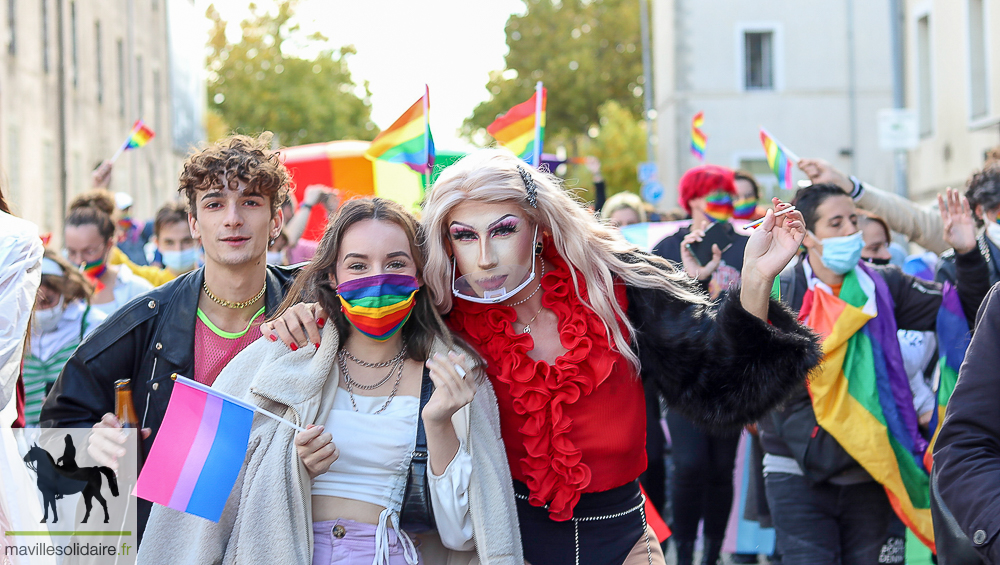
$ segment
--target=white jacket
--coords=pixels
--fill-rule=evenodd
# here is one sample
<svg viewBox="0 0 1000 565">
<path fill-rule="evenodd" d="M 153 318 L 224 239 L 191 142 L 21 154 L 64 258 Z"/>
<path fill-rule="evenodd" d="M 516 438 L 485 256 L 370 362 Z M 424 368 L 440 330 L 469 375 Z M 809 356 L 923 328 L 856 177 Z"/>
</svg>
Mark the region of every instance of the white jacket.
<svg viewBox="0 0 1000 565">
<path fill-rule="evenodd" d="M 293 445 L 295 429 L 259 414 L 254 417 L 245 460 L 219 523 L 157 505 L 153 507 L 139 552 L 138 563 L 258 564 L 311 564 L 313 543 L 310 478 Z M 499 417 L 494 391 L 480 369 L 476 368 L 477 392 L 472 403 L 454 414 L 453 425 L 471 454 L 472 468 L 469 497 L 476 552 L 447 551 L 434 533 L 416 536 L 425 564 L 459 565 L 478 562 L 483 564 L 522 565 L 523 559 L 510 473 L 500 434 Z M 337 364 L 338 336 L 333 323 L 324 328 L 320 349 L 305 347 L 293 353 L 281 343 L 259 339 L 234 358 L 221 373 L 212 387 L 252 403 L 303 426 L 324 424 L 338 389 L 339 373 Z M 434 342 L 433 353 L 447 351 L 444 342 Z"/>
</svg>

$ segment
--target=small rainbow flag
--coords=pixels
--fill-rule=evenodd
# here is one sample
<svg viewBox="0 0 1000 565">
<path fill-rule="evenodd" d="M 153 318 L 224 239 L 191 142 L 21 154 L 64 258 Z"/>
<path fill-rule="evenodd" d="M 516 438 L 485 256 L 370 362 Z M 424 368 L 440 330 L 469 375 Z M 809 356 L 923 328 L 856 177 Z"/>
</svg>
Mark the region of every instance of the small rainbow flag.
<svg viewBox="0 0 1000 565">
<path fill-rule="evenodd" d="M 823 338 L 824 361 L 810 374 L 809 391 L 817 422 L 825 430 L 884 488 L 897 515 L 925 545 L 934 550 L 934 538 L 930 510 L 929 477 L 922 464 L 927 442 L 920 434 L 899 346 L 892 299 L 884 280 L 860 264 L 845 276 L 839 296 L 834 296 L 810 279 L 810 288 L 804 296 L 799 318 Z"/>
<path fill-rule="evenodd" d="M 692 118 L 691 133 L 691 152 L 700 162 L 704 163 L 705 157 L 706 142 L 707 138 L 703 131 L 700 129 L 703 125 L 704 121 L 704 112 L 700 111 Z"/>
<path fill-rule="evenodd" d="M 418 100 L 388 128 L 380 133 L 373 141 L 365 153 L 365 157 L 371 160 L 381 159 L 386 161 L 405 164 L 418 173 L 429 174 L 432 170 L 435 158 L 435 149 L 429 126 L 429 87 L 425 86 L 425 94 Z"/>
<path fill-rule="evenodd" d="M 507 112 L 499 117 L 487 127 L 487 132 L 492 136 L 502 145 L 516 154 L 523 160 L 533 166 L 538 166 L 542 149 L 544 135 L 547 95 L 547 90 L 538 81 L 535 94 L 526 101 L 516 105 Z"/>
<path fill-rule="evenodd" d="M 148 143 L 148 141 L 154 137 L 154 132 L 139 118 L 134 124 L 127 138 L 111 159 L 113 164 L 123 152 L 129 150 L 142 147 Z"/>
<path fill-rule="evenodd" d="M 799 158 L 774 138 L 764 129 L 764 128 L 760 128 L 760 138 L 764 147 L 769 168 L 774 172 L 778 179 L 779 187 L 789 191 L 793 188 L 792 179 L 792 164 L 798 162 Z"/>
<path fill-rule="evenodd" d="M 178 510 L 218 522 L 244 461 L 253 417 L 257 407 L 184 377 L 177 376 L 160 429 L 138 478 L 135 492 L 138 497 Z"/>
</svg>

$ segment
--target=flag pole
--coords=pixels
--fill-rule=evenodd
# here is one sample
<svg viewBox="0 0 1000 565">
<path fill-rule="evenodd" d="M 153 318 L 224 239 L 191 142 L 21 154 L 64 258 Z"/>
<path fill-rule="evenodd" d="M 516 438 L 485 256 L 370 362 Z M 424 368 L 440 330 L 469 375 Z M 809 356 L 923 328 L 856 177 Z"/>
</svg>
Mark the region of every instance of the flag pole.
<svg viewBox="0 0 1000 565">
<path fill-rule="evenodd" d="M 540 160 L 542 151 L 541 129 L 542 109 L 542 93 L 543 85 L 542 81 L 537 81 L 535 91 L 535 109 L 534 140 L 533 157 L 534 161 L 533 165 L 538 169 L 542 165 Z"/>
<path fill-rule="evenodd" d="M 423 111 L 425 119 L 425 154 L 426 158 L 424 175 L 425 179 L 425 191 L 430 188 L 431 172 L 431 167 L 430 140 L 429 115 L 429 85 L 425 83 L 425 94 L 423 98 Z"/>
<path fill-rule="evenodd" d="M 268 417 L 285 424 L 301 432 L 306 431 L 305 429 L 271 412 L 253 404 L 245 401 L 193 380 L 174 373 L 170 377 L 175 381 L 181 381 L 185 385 L 195 389 L 224 399 L 245 408 Z"/>
<path fill-rule="evenodd" d="M 114 164 L 118 158 L 122 155 L 125 149 L 128 144 L 128 139 L 118 149 L 111 158 L 110 161 L 111 164 Z"/>
</svg>

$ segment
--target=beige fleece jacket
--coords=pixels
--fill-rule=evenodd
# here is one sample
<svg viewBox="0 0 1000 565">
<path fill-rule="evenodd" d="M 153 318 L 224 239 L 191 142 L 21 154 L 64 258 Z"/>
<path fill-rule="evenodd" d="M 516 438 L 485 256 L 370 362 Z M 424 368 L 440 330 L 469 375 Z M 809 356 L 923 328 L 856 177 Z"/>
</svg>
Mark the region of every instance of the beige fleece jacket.
<svg viewBox="0 0 1000 565">
<path fill-rule="evenodd" d="M 313 546 L 310 479 L 293 445 L 295 430 L 259 413 L 254 418 L 244 463 L 219 523 L 154 504 L 137 560 L 141 564 L 284 564 L 311 565 Z M 475 368 L 478 390 L 472 403 L 454 414 L 453 425 L 469 450 L 473 466 L 469 495 L 476 551 L 461 552 L 444 549 L 435 533 L 418 536 L 424 563 L 453 565 L 479 563 L 493 565 L 519 565 L 524 562 L 509 467 L 500 435 L 499 414 L 493 389 L 479 367 Z M 339 348 L 338 335 L 332 323 L 324 329 L 320 348 L 307 347 L 293 352 L 282 344 L 259 339 L 234 358 L 221 373 L 212 387 L 252 403 L 300 425 L 324 423 L 337 393 L 339 376 L 336 354 Z M 436 341 L 432 352 L 446 352 L 445 343 Z"/>
<path fill-rule="evenodd" d="M 941 254 L 952 247 L 943 240 L 943 224 L 939 211 L 932 209 L 922 209 L 913 202 L 896 194 L 879 189 L 867 183 L 863 183 L 864 191 L 856 202 L 861 209 L 875 213 L 884 219 L 891 230 L 901 233 L 920 246 L 937 254 Z"/>
</svg>

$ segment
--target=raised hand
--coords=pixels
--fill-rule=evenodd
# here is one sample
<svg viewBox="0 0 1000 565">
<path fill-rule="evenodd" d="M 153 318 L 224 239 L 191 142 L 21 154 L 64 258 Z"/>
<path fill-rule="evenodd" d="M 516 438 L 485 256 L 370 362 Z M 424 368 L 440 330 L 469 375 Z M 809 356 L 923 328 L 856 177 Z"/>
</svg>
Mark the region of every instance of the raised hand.
<svg viewBox="0 0 1000 565">
<path fill-rule="evenodd" d="M 769 284 L 784 268 L 798 251 L 806 232 L 804 220 L 800 212 L 794 211 L 777 217 L 774 214 L 790 207 L 790 204 L 781 202 L 778 198 L 773 198 L 774 210 L 768 210 L 762 224 L 755 229 L 748 240 L 744 256 L 743 277 L 744 283 L 756 279 Z"/>
<path fill-rule="evenodd" d="M 814 184 L 833 184 L 838 186 L 848 194 L 850 194 L 854 188 L 851 180 L 841 172 L 833 167 L 830 163 L 822 159 L 800 159 L 798 163 L 799 170 L 800 168 Z"/>
<path fill-rule="evenodd" d="M 706 280 L 710 278 L 721 262 L 723 252 L 716 243 L 712 245 L 712 259 L 705 265 L 700 265 L 697 259 L 692 252 L 689 247 L 693 243 L 702 241 L 706 232 L 702 230 L 691 230 L 682 240 L 680 249 L 684 269 L 688 276 L 698 280 Z"/>
<path fill-rule="evenodd" d="M 948 188 L 944 196 L 937 195 L 938 204 L 943 224 L 943 238 L 945 242 L 953 247 L 957 253 L 966 253 L 973 250 L 977 245 L 975 223 L 967 199 L 956 190 Z"/>
</svg>

